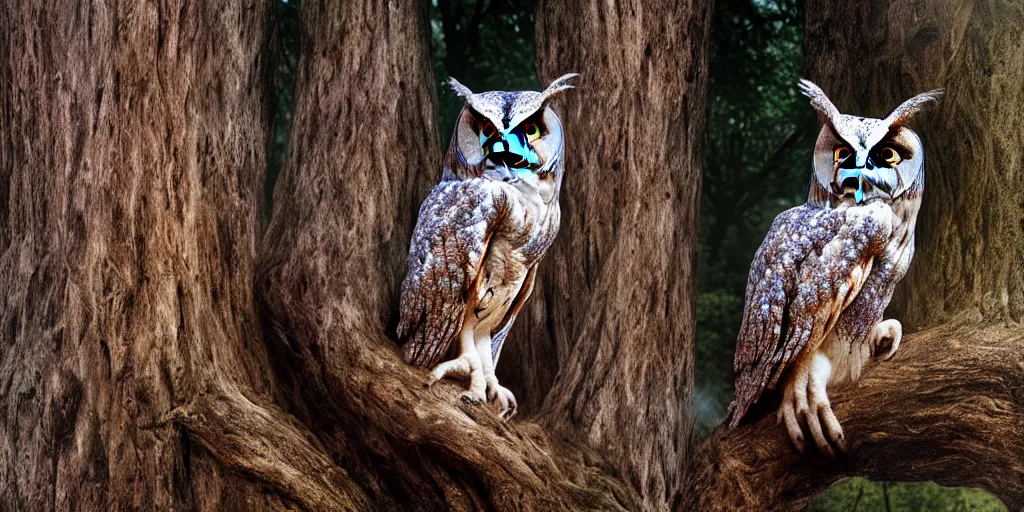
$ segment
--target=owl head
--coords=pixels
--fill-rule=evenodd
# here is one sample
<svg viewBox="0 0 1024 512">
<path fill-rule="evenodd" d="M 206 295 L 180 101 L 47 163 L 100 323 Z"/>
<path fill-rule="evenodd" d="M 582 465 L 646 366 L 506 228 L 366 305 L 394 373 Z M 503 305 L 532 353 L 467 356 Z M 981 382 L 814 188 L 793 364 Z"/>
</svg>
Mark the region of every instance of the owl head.
<svg viewBox="0 0 1024 512">
<path fill-rule="evenodd" d="M 903 124 L 930 103 L 936 103 L 942 95 L 942 90 L 935 90 L 917 95 L 905 101 L 884 119 L 865 118 L 841 113 L 818 86 L 807 80 L 801 80 L 798 85 L 802 93 L 810 99 L 824 125 L 817 140 L 813 161 L 814 174 L 808 201 L 824 206 L 843 203 L 859 205 L 877 198 L 891 202 L 907 195 L 917 195 L 923 190 L 924 174 L 924 147 L 919 137 Z"/>
<path fill-rule="evenodd" d="M 466 99 L 466 104 L 459 116 L 446 158 L 444 179 L 466 179 L 476 177 L 498 180 L 518 186 L 542 189 L 547 196 L 556 195 L 561 184 L 563 136 L 559 118 L 548 105 L 548 100 L 558 93 L 573 88 L 567 82 L 578 75 L 568 74 L 555 80 L 543 91 L 495 91 L 475 93 L 454 79 L 450 79 L 450 84 L 457 95 Z"/>
</svg>

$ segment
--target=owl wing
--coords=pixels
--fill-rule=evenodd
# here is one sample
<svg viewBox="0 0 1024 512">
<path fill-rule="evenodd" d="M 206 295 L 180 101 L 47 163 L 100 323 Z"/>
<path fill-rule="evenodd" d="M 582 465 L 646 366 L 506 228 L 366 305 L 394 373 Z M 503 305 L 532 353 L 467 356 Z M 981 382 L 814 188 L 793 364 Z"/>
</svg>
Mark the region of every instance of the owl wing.
<svg viewBox="0 0 1024 512">
<path fill-rule="evenodd" d="M 508 199 L 501 189 L 482 179 L 443 181 L 434 187 L 421 206 L 410 249 L 406 275 L 402 285 L 399 323 L 397 332 L 405 361 L 410 364 L 429 367 L 437 364 L 460 334 L 464 320 L 466 299 L 479 283 L 480 270 L 492 236 L 507 216 Z"/>
<path fill-rule="evenodd" d="M 755 256 L 748 279 L 744 315 L 737 341 L 734 368 L 736 373 L 734 402 L 730 405 L 726 420 L 732 428 L 736 426 L 749 408 L 759 399 L 765 388 L 773 388 L 790 364 L 806 349 L 814 350 L 832 329 L 842 312 L 858 294 L 871 270 L 875 258 L 883 253 L 892 231 L 892 211 L 888 206 L 878 202 L 869 205 L 827 210 L 810 204 L 788 210 L 779 215 Z"/>
<path fill-rule="evenodd" d="M 508 311 L 491 339 L 492 363 L 496 366 L 504 343 L 519 312 L 533 291 L 537 266 L 536 262 L 534 265 L 530 267 L 517 295 Z"/>
</svg>

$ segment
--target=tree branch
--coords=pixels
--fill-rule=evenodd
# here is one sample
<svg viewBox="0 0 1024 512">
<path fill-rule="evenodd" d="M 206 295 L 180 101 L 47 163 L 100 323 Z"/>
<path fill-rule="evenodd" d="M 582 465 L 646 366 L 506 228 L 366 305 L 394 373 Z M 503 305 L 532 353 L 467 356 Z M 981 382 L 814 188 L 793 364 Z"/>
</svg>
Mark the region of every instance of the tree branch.
<svg viewBox="0 0 1024 512">
<path fill-rule="evenodd" d="M 995 327 L 984 328 L 940 327 L 909 336 L 893 360 L 870 365 L 858 383 L 832 394 L 834 407 L 850 444 L 850 454 L 836 462 L 810 450 L 803 456 L 794 451 L 773 412 L 729 432 L 721 428 L 698 449 L 683 495 L 682 510 L 805 509 L 810 498 L 842 476 L 863 475 L 878 479 L 912 481 L 931 480 L 946 485 L 987 488 L 1012 509 L 1024 508 L 1024 335 L 1019 328 Z"/>
<path fill-rule="evenodd" d="M 251 401 L 231 384 L 217 383 L 213 389 L 201 395 L 195 401 L 172 410 L 166 419 L 180 424 L 224 465 L 241 472 L 271 487 L 308 510 L 363 510 L 370 506 L 367 496 L 353 484 L 345 470 L 335 465 L 311 432 L 290 415 L 271 404 L 260 405 Z"/>
</svg>

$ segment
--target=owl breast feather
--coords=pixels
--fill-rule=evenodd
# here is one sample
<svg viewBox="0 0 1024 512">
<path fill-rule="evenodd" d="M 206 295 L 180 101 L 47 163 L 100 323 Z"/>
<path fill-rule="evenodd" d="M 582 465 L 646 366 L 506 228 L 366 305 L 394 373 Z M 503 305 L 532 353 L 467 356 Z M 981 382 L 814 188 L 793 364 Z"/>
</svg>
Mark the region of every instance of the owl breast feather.
<svg viewBox="0 0 1024 512">
<path fill-rule="evenodd" d="M 494 245 L 514 252 L 513 260 L 523 269 L 535 263 L 551 243 L 537 245 L 539 225 L 532 220 L 526 208 L 505 185 L 491 180 L 475 178 L 467 180 L 446 180 L 436 185 L 421 206 L 408 257 L 407 272 L 402 285 L 400 304 L 400 319 L 397 331 L 406 361 L 415 365 L 432 366 L 440 362 L 462 329 L 468 301 L 475 304 L 479 297 L 470 297 L 480 291 L 489 251 Z M 515 280 L 521 285 L 522 276 Z"/>
<path fill-rule="evenodd" d="M 753 260 L 748 279 L 743 320 L 737 340 L 734 368 L 736 375 L 736 398 L 730 406 L 727 421 L 736 426 L 749 407 L 758 400 L 765 389 L 774 387 L 788 366 L 806 350 L 813 350 L 836 325 L 845 309 L 854 301 L 865 282 L 871 279 L 873 262 L 885 253 L 893 232 L 894 216 L 891 208 L 884 203 L 877 202 L 866 205 L 833 209 L 807 204 L 785 211 L 777 217 Z"/>
</svg>

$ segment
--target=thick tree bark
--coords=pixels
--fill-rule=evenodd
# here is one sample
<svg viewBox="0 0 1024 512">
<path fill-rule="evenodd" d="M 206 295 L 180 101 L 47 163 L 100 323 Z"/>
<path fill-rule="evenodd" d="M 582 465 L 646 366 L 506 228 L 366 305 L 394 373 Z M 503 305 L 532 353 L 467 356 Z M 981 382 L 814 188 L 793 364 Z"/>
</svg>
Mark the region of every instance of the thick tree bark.
<svg viewBox="0 0 1024 512">
<path fill-rule="evenodd" d="M 550 430 L 583 438 L 592 445 L 602 447 L 620 465 L 627 481 L 640 493 L 645 509 L 665 509 L 678 491 L 691 443 L 697 217 L 701 178 L 710 11 L 708 2 L 645 0 L 617 2 L 551 0 L 540 2 L 537 18 L 537 66 L 543 82 L 567 72 L 580 72 L 576 90 L 565 95 L 560 109 L 567 128 L 566 177 L 562 197 L 564 212 L 560 235 L 541 267 L 540 285 L 513 332 L 501 369 L 530 406 L 542 403 L 540 419 Z"/>
<path fill-rule="evenodd" d="M 262 86 L 265 68 L 261 52 L 267 20 L 264 2 L 4 2 L 0 9 L 0 315 L 0 510 L 248 509 L 247 503 L 285 504 L 257 483 L 221 468 L 209 452 L 164 418 L 173 408 L 226 385 L 235 400 L 271 396 L 275 386 L 254 313 L 251 289 L 260 184 L 264 170 L 267 125 Z"/>
<path fill-rule="evenodd" d="M 834 0 L 816 0 L 807 2 L 806 60 L 809 78 L 821 85 L 841 110 L 862 115 L 884 115 L 909 96 L 942 86 L 947 91 L 938 108 L 914 122 L 926 146 L 926 191 L 917 231 L 917 249 L 914 261 L 890 308 L 911 329 L 941 324 L 956 316 L 966 320 L 1023 321 L 1024 313 L 1024 200 L 1018 190 L 1024 177 L 1020 148 L 1024 147 L 1024 89 L 1024 7 L 1018 2 L 987 0 L 966 2 L 873 0 L 865 4 Z"/>
<path fill-rule="evenodd" d="M 926 146 L 926 190 L 917 230 L 917 251 L 908 276 L 901 282 L 889 313 L 904 321 L 904 333 L 922 327 L 944 325 L 907 337 L 895 360 L 870 366 L 858 384 L 835 392 L 832 401 L 850 444 L 850 456 L 836 463 L 815 454 L 798 457 L 772 414 L 730 432 L 719 431 L 699 449 L 690 473 L 686 506 L 702 510 L 768 507 L 795 510 L 804 508 L 809 498 L 843 475 L 863 475 L 892 480 L 933 480 L 944 484 L 982 487 L 1001 497 L 1011 510 L 1024 507 L 1024 368 L 1024 344 L 1019 325 L 1024 309 L 1024 273 L 1020 272 L 1024 250 L 1024 203 L 1017 192 L 1021 181 L 1020 149 L 1024 136 L 1018 128 L 1024 121 L 1024 54 L 1024 8 L 1014 2 L 924 2 L 815 0 L 807 3 L 806 57 L 809 77 L 823 87 L 842 112 L 883 117 L 908 96 L 943 86 L 947 93 L 936 112 L 921 115 L 914 123 Z"/>
</svg>

